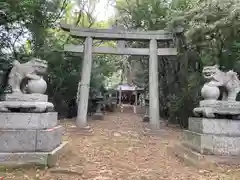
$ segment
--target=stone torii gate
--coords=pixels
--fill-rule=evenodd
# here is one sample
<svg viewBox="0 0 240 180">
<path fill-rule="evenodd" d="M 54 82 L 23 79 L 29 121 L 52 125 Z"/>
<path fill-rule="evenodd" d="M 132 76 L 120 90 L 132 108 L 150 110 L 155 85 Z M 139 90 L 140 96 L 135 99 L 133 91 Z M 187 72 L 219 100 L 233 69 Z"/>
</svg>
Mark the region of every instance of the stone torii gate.
<svg viewBox="0 0 240 180">
<path fill-rule="evenodd" d="M 149 31 L 145 32 L 133 31 L 128 31 L 113 29 L 95 29 L 75 27 L 71 25 L 61 24 L 62 29 L 69 32 L 71 36 L 85 39 L 85 45 L 74 45 L 68 44 L 64 46 L 64 51 L 82 53 L 84 53 L 84 57 L 82 71 L 82 75 L 80 91 L 80 100 L 78 106 L 77 120 L 76 121 L 77 127 L 82 128 L 87 127 L 87 113 L 89 93 L 89 88 L 92 65 L 92 53 L 101 54 L 130 55 L 149 55 L 149 119 L 150 127 L 156 129 L 160 129 L 160 123 L 159 104 L 158 81 L 158 56 L 168 56 L 177 55 L 177 48 L 157 48 L 157 41 L 165 42 L 169 42 L 173 40 L 173 35 L 166 31 Z M 93 39 L 106 40 L 115 40 L 122 41 L 126 40 L 139 41 L 149 41 L 149 48 L 129 48 L 121 46 L 116 48 L 110 47 L 93 47 Z"/>
</svg>

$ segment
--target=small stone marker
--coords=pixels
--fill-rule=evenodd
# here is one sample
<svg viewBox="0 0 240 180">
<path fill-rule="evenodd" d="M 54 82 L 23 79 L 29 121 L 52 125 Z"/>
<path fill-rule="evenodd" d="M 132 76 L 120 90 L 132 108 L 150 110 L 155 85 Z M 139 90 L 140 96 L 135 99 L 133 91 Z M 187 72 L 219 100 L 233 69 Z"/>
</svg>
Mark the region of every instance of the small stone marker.
<svg viewBox="0 0 240 180">
<path fill-rule="evenodd" d="M 143 118 L 143 122 L 149 122 L 149 99 L 147 96 L 145 99 L 145 113 Z"/>
<path fill-rule="evenodd" d="M 104 97 L 100 95 L 96 97 L 92 100 L 94 100 L 96 102 L 97 106 L 96 112 L 93 114 L 92 119 L 95 120 L 103 120 L 104 118 L 104 116 L 101 110 L 103 98 Z"/>
</svg>

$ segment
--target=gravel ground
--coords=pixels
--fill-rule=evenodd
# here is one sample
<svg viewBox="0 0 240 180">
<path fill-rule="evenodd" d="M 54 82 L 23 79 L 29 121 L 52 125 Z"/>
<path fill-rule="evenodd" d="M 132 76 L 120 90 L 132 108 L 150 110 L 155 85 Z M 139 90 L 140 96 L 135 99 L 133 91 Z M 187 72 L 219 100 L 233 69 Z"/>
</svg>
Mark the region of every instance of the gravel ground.
<svg viewBox="0 0 240 180">
<path fill-rule="evenodd" d="M 77 135 L 76 133 L 66 131 L 73 126 L 72 120 L 64 120 L 62 123 L 66 130 L 64 139 L 70 142 L 69 143 L 60 157 L 56 168 L 40 170 L 36 168 L 26 169 L 17 169 L 13 171 L 1 173 L 4 179 L 27 180 L 80 180 L 84 179 L 95 180 L 236 180 L 240 179 L 240 168 L 223 167 L 214 172 L 202 169 L 197 169 L 193 167 L 188 167 L 173 156 L 169 155 L 167 148 L 178 142 L 181 135 L 181 130 L 174 128 L 165 128 L 167 131 L 167 135 L 160 137 L 151 137 L 145 136 L 141 133 L 144 125 L 139 117 L 133 114 L 113 113 L 105 116 L 105 120 L 101 121 L 90 121 L 89 123 L 93 130 L 93 136 L 87 136 Z"/>
</svg>

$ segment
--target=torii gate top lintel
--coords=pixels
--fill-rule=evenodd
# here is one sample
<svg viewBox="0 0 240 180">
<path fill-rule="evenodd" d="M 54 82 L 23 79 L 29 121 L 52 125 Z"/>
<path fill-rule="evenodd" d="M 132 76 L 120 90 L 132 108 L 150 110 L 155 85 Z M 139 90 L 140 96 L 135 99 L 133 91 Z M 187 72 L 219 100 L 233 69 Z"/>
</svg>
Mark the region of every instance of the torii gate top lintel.
<svg viewBox="0 0 240 180">
<path fill-rule="evenodd" d="M 171 33 L 163 30 L 157 31 L 148 31 L 144 32 L 138 31 L 131 31 L 121 30 L 116 28 L 112 29 L 96 29 L 76 27 L 76 26 L 65 24 L 60 24 L 62 29 L 65 31 L 69 32 L 71 36 L 81 38 L 91 37 L 92 39 L 113 40 L 123 41 L 128 40 L 145 40 L 149 41 L 153 39 L 157 41 L 166 41 L 168 42 L 173 40 L 173 37 Z M 110 47 L 93 47 L 92 53 L 96 53 L 103 54 L 128 55 L 147 55 L 151 54 L 149 48 L 127 48 L 123 46 L 121 47 L 114 48 Z M 169 56 L 176 55 L 177 53 L 177 49 L 175 48 L 157 48 L 157 55 L 164 56 Z M 82 45 L 78 45 L 68 44 L 64 46 L 64 51 L 71 52 L 79 53 L 83 53 L 84 51 L 84 46 Z"/>
<path fill-rule="evenodd" d="M 117 29 L 98 29 L 86 28 L 78 27 L 71 25 L 67 24 L 63 24 L 61 23 L 60 25 L 63 30 L 66 31 L 70 32 L 70 35 L 77 37 L 86 37 L 90 36 L 96 39 L 100 39 L 104 40 L 105 39 L 118 40 L 122 39 L 127 40 L 146 40 L 155 39 L 159 41 L 172 41 L 173 37 L 172 33 L 169 32 L 164 30 L 150 31 L 129 31 Z"/>
</svg>

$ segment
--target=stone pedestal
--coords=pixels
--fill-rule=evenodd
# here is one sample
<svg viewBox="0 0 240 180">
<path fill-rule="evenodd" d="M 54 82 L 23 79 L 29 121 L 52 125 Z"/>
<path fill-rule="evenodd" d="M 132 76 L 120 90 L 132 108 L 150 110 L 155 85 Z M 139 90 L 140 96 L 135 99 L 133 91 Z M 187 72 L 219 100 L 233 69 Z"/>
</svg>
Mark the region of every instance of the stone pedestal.
<svg viewBox="0 0 240 180">
<path fill-rule="evenodd" d="M 195 118 L 189 117 L 189 129 L 184 131 L 184 144 L 190 148 L 198 152 L 203 154 L 216 155 L 240 155 L 240 120 L 221 119 L 199 118 Z"/>
<path fill-rule="evenodd" d="M 213 66 L 207 66 L 202 69 L 203 76 L 207 81 L 201 90 L 201 94 L 204 100 L 200 101 L 199 106 L 193 109 L 193 113 L 197 118 L 190 117 L 188 121 L 188 130 L 185 130 L 183 134 L 183 142 L 175 147 L 174 153 L 185 161 L 197 166 L 202 165 L 206 168 L 208 164 L 215 165 L 220 163 L 229 164 L 240 164 L 240 102 L 236 101 L 236 97 L 240 91 L 240 81 L 236 72 L 231 70 L 227 72 L 222 72 L 217 64 Z"/>
<path fill-rule="evenodd" d="M 143 117 L 143 122 L 149 122 L 149 100 L 147 97 L 145 100 L 145 113 Z"/>
<path fill-rule="evenodd" d="M 101 110 L 103 97 L 101 96 L 96 96 L 98 97 L 94 98 L 94 101 L 96 101 L 97 107 L 97 109 L 95 113 L 93 114 L 92 119 L 95 120 L 103 120 L 104 118 L 104 116 Z"/>
<path fill-rule="evenodd" d="M 97 112 L 93 114 L 92 119 L 95 120 L 103 120 L 104 118 L 104 116 L 102 112 Z"/>
<path fill-rule="evenodd" d="M 136 110 L 136 114 L 143 115 L 145 115 L 146 111 L 146 108 L 143 106 L 135 106 Z"/>
<path fill-rule="evenodd" d="M 190 117 L 188 121 L 189 121 L 189 126 L 188 130 L 185 130 L 183 134 L 183 142 L 175 147 L 173 151 L 179 157 L 192 164 L 197 166 L 209 164 L 214 165 L 218 163 L 231 164 L 236 164 L 236 159 L 238 159 L 238 164 L 240 164 L 240 120 L 225 119 L 205 118 L 204 117 L 200 118 Z"/>
<path fill-rule="evenodd" d="M 0 102 L 4 105 L 7 104 L 8 106 L 3 107 L 7 107 L 4 111 L 0 112 L 0 144 L 1 142 L 0 151 L 0 165 L 7 166 L 15 166 L 28 164 L 32 164 L 52 166 L 56 163 L 58 153 L 64 147 L 66 143 L 62 141 L 63 127 L 58 125 L 57 114 L 56 112 L 48 112 L 47 109 L 44 111 L 34 112 L 30 111 L 29 106 L 25 106 L 26 103 L 30 103 L 41 104 L 48 103 L 47 101 L 48 97 L 46 95 L 38 94 L 8 94 L 5 98 L 6 101 Z M 15 106 L 14 104 L 19 104 L 19 103 L 23 105 L 19 106 Z M 25 109 L 25 112 L 20 111 L 20 109 Z"/>
</svg>

